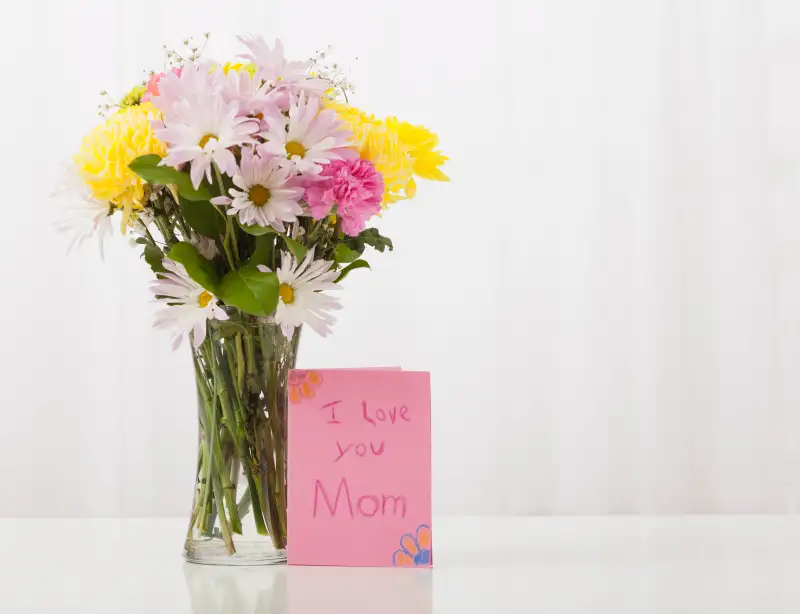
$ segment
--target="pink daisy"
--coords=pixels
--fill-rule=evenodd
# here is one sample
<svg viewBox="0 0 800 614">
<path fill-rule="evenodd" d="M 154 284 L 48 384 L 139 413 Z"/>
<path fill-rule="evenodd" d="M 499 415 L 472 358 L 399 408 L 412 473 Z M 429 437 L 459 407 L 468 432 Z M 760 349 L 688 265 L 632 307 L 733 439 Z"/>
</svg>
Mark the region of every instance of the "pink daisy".
<svg viewBox="0 0 800 614">
<path fill-rule="evenodd" d="M 149 79 L 146 87 L 147 91 L 143 95 L 141 99 L 144 102 L 150 101 L 153 96 L 159 96 L 160 94 L 158 85 L 161 79 L 167 75 L 163 72 L 155 74 Z M 180 77 L 182 71 L 182 67 L 173 67 L 171 72 Z"/>
<path fill-rule="evenodd" d="M 194 186 L 198 188 L 204 176 L 213 183 L 212 164 L 216 164 L 221 172 L 232 176 L 239 171 L 235 158 L 230 148 L 256 142 L 252 135 L 259 129 L 259 122 L 239 115 L 239 103 L 235 100 L 226 103 L 221 92 L 221 80 L 209 74 L 209 65 L 185 66 L 180 75 L 171 73 L 159 81 L 159 95 L 152 97 L 151 102 L 163 112 L 163 121 L 154 122 L 155 135 L 167 144 L 167 155 L 160 164 L 178 167 L 188 161 L 191 165 L 190 177 Z"/>
<path fill-rule="evenodd" d="M 257 119 L 263 129 L 267 128 L 264 117 L 277 117 L 280 113 L 269 88 L 258 75 L 252 76 L 245 70 L 236 71 L 231 69 L 221 80 L 221 93 L 225 101 L 237 103 L 240 116 L 246 116 Z"/>
<path fill-rule="evenodd" d="M 241 36 L 237 38 L 247 47 L 250 52 L 240 56 L 253 62 L 258 69 L 258 76 L 266 82 L 273 98 L 284 111 L 289 107 L 291 94 L 307 93 L 313 95 L 322 95 L 331 85 L 328 81 L 316 78 L 310 78 L 308 74 L 312 62 L 287 61 L 284 55 L 282 43 L 277 38 L 272 49 L 261 36 Z"/>
<path fill-rule="evenodd" d="M 177 103 L 183 100 L 195 101 L 208 97 L 220 88 L 220 79 L 221 71 L 213 70 L 214 66 L 210 63 L 200 63 L 194 65 L 188 64 L 169 73 L 154 77 L 153 89 L 151 95 L 150 102 L 165 114 L 172 111 Z"/>
<path fill-rule="evenodd" d="M 350 145 L 351 132 L 345 129 L 345 125 L 332 109 L 320 109 L 320 99 L 316 97 L 307 97 L 302 94 L 298 96 L 293 96 L 289 107 L 288 118 L 281 114 L 277 116 L 265 118 L 268 128 L 257 134 L 265 140 L 264 150 L 282 159 L 284 164 L 294 172 L 306 175 L 318 175 L 322 170 L 324 165 L 336 160 L 344 160 L 357 158 L 358 154 Z"/>
</svg>

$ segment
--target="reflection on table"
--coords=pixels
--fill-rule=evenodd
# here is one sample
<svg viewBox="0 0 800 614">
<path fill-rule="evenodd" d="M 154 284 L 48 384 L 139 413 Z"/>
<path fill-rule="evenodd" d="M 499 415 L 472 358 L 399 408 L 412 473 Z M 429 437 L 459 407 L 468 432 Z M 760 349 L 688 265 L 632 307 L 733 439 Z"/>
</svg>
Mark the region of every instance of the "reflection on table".
<svg viewBox="0 0 800 614">
<path fill-rule="evenodd" d="M 346 612 L 350 614 L 410 614 L 432 614 L 432 574 L 430 569 L 354 568 L 281 566 L 244 568 L 229 568 L 197 565 L 186 563 L 183 569 L 193 614 L 323 614 L 327 612 Z"/>
</svg>

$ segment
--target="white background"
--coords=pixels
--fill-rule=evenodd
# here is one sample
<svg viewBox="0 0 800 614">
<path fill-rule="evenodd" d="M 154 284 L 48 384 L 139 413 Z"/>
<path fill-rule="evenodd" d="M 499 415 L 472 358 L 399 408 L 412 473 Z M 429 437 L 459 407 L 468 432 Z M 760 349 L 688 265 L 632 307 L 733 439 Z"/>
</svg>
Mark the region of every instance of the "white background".
<svg viewBox="0 0 800 614">
<path fill-rule="evenodd" d="M 254 1 L 37 1 L 6 7 L 0 23 L 0 122 L 1 253 L 0 318 L 4 330 L 0 371 L 0 516 L 185 515 L 194 478 L 195 404 L 188 349 L 172 354 L 167 336 L 151 329 L 147 268 L 122 238 L 117 236 L 102 264 L 92 244 L 67 258 L 64 239 L 51 229 L 60 206 L 46 198 L 58 182 L 58 171 L 94 123 L 99 90 L 121 94 L 148 69 L 161 67 L 161 44 L 213 31 L 208 55 L 225 61 L 238 50 L 233 35 L 248 31 L 282 37 L 290 55 L 302 58 L 331 43 L 357 85 L 355 104 L 379 115 L 395 115 L 436 129 L 449 156 L 450 185 L 421 182 L 417 200 L 395 206 L 378 223 L 398 249 L 370 259 L 374 269 L 348 277 L 340 321 L 332 338 L 303 337 L 300 364 L 313 367 L 392 365 L 432 371 L 434 419 L 434 506 L 438 514 L 541 514 L 711 512 L 794 512 L 800 501 L 800 241 L 800 6 L 793 0 L 497 0 L 477 5 L 459 0 Z"/>
</svg>

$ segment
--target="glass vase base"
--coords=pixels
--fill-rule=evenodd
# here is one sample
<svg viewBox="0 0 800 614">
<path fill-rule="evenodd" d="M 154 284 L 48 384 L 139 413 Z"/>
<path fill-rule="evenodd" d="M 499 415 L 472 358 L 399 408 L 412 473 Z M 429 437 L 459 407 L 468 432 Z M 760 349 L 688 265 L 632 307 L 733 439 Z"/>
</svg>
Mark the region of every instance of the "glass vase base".
<svg viewBox="0 0 800 614">
<path fill-rule="evenodd" d="M 235 541 L 235 554 L 229 554 L 223 542 L 217 538 L 207 540 L 193 540 L 190 548 L 188 542 L 184 548 L 184 557 L 187 562 L 195 564 L 223 566 L 255 566 L 278 565 L 286 564 L 287 560 L 286 550 L 278 550 L 262 541 Z"/>
</svg>

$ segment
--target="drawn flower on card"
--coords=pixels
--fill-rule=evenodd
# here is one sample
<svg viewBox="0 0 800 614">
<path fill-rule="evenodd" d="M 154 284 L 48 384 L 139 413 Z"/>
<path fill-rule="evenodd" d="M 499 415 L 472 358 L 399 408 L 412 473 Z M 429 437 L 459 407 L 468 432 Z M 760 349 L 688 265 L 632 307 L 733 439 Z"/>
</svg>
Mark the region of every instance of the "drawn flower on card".
<svg viewBox="0 0 800 614">
<path fill-rule="evenodd" d="M 393 565 L 405 567 L 422 566 L 429 566 L 431 563 L 431 527 L 422 523 L 416 530 L 416 537 L 409 534 L 405 534 L 401 537 L 400 544 L 401 548 L 395 551 L 393 555 Z"/>
<path fill-rule="evenodd" d="M 289 398 L 292 403 L 300 403 L 304 398 L 309 399 L 315 397 L 315 389 L 319 387 L 323 382 L 323 378 L 321 374 L 315 371 L 309 370 L 294 370 L 290 372 L 288 380 L 289 386 Z"/>
</svg>

